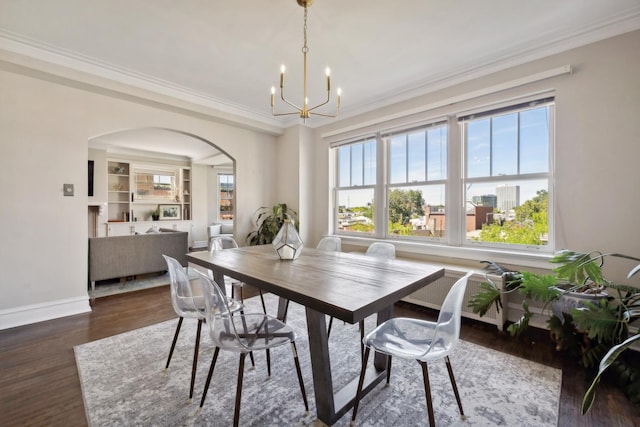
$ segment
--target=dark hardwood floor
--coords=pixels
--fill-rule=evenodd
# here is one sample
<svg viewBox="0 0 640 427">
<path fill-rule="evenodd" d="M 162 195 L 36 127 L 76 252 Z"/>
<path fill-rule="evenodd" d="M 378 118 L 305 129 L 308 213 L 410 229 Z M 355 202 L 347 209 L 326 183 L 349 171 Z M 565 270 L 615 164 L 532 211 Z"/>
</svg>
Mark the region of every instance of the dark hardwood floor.
<svg viewBox="0 0 640 427">
<path fill-rule="evenodd" d="M 85 426 L 86 422 L 82 397 L 73 351 L 73 346 L 149 325 L 175 317 L 167 286 L 100 298 L 93 301 L 90 313 L 0 331 L 0 426 Z M 463 339 L 491 348 L 548 365 L 563 369 L 563 379 L 558 426 L 639 426 L 640 410 L 629 403 L 617 389 L 605 383 L 601 384 L 594 408 L 586 417 L 579 414 L 582 395 L 588 381 L 583 371 L 569 360 L 564 360 L 557 354 L 544 331 L 533 331 L 528 340 L 511 338 L 492 327 L 465 319 L 461 334 Z M 433 319 L 435 315 L 433 311 L 400 302 L 396 307 L 395 315 Z"/>
</svg>

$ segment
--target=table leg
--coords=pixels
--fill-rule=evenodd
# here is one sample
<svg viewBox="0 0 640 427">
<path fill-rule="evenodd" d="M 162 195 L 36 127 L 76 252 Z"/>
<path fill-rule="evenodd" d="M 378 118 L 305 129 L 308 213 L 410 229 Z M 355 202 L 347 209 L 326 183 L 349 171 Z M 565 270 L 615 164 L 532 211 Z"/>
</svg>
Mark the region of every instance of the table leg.
<svg viewBox="0 0 640 427">
<path fill-rule="evenodd" d="M 327 425 L 331 426 L 353 407 L 359 378 L 357 376 L 343 388 L 334 394 L 329 353 L 326 320 L 325 314 L 306 307 L 308 335 L 317 414 L 317 418 Z M 365 377 L 363 389 L 363 396 L 369 392 L 386 377 L 386 356 L 376 353 L 374 361 L 375 369 L 368 369 Z M 378 314 L 378 322 L 383 322 L 391 316 L 392 309 L 385 309 Z"/>
<path fill-rule="evenodd" d="M 224 295 L 226 295 L 226 287 L 225 283 L 224 276 L 220 271 L 214 269 L 213 272 L 213 276 L 215 283 L 216 283 L 223 294 Z"/>
<path fill-rule="evenodd" d="M 310 356 L 312 367 L 313 382 L 318 419 L 329 425 L 334 423 L 335 409 L 332 378 L 331 374 L 325 314 L 306 307 L 307 326 L 309 339 Z"/>
</svg>

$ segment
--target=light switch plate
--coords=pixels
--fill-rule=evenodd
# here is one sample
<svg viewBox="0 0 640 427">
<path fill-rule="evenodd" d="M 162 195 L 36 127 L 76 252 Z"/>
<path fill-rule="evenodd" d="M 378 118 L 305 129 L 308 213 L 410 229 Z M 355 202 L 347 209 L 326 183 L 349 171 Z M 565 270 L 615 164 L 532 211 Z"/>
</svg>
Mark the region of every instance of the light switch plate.
<svg viewBox="0 0 640 427">
<path fill-rule="evenodd" d="M 64 196 L 74 196 L 74 185 L 72 184 L 63 184 L 63 192 Z"/>
</svg>

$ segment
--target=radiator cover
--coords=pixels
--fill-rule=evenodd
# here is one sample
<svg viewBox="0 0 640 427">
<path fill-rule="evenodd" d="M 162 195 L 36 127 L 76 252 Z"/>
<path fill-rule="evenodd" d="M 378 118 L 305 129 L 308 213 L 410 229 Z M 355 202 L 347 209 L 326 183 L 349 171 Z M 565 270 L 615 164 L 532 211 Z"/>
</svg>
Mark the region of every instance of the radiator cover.
<svg viewBox="0 0 640 427">
<path fill-rule="evenodd" d="M 461 269 L 445 268 L 445 276 L 424 287 L 403 299 L 404 301 L 434 309 L 439 310 L 446 296 L 453 284 L 468 272 Z M 462 316 L 483 322 L 496 325 L 499 330 L 503 330 L 503 326 L 506 321 L 506 314 L 504 309 L 498 312 L 494 305 L 490 308 L 484 316 L 481 317 L 474 313 L 468 306 L 469 299 L 480 290 L 480 283 L 486 282 L 489 277 L 501 291 L 503 288 L 503 280 L 501 276 L 491 275 L 485 275 L 481 273 L 475 273 L 469 279 L 464 298 L 462 309 Z"/>
</svg>

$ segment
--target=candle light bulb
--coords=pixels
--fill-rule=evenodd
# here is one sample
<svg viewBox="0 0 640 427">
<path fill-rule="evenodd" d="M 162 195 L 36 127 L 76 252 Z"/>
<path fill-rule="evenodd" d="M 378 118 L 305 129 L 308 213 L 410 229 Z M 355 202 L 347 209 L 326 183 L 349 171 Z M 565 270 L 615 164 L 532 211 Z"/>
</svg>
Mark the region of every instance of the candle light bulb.
<svg viewBox="0 0 640 427">
<path fill-rule="evenodd" d="M 271 90 L 271 95 L 274 95 L 276 90 L 274 85 L 273 87 L 272 85 Z"/>
<path fill-rule="evenodd" d="M 281 73 L 285 73 L 286 69 L 285 65 L 283 63 L 280 68 Z"/>
<path fill-rule="evenodd" d="M 325 72 L 327 77 L 331 76 L 330 75 L 330 68 L 328 67 L 326 67 Z"/>
</svg>

